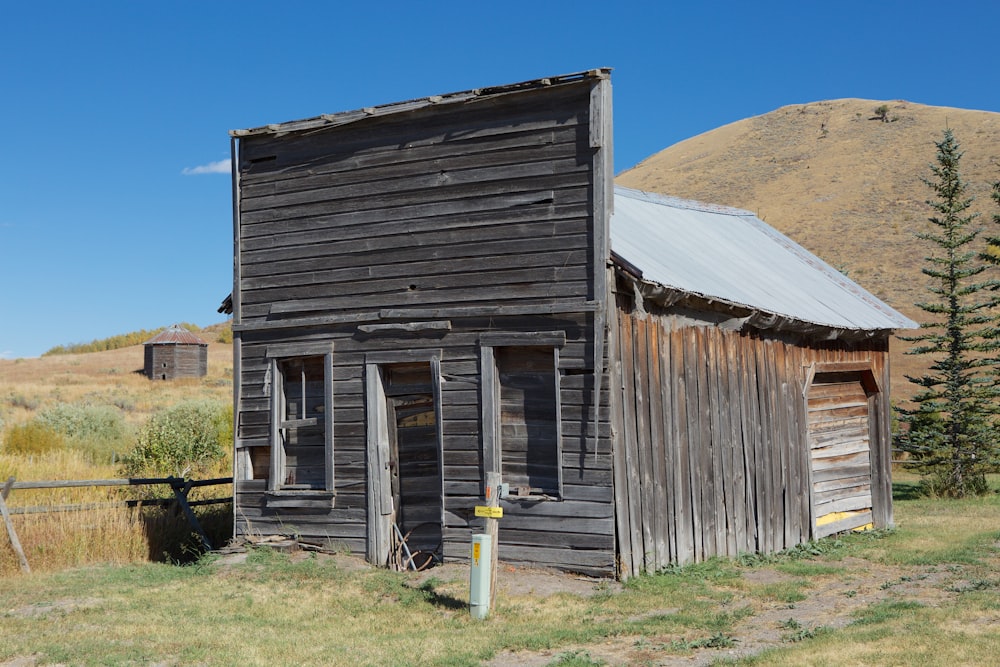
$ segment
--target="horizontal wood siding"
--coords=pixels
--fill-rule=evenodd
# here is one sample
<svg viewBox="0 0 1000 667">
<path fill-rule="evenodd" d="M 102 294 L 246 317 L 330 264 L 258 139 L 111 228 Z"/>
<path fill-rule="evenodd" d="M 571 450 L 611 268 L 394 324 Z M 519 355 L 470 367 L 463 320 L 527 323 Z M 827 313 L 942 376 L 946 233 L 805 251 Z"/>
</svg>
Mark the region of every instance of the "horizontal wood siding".
<svg viewBox="0 0 1000 667">
<path fill-rule="evenodd" d="M 558 348 L 562 494 L 557 500 L 521 499 L 501 502 L 500 559 L 606 575 L 615 573 L 609 412 L 604 400 L 597 423 L 601 443 L 595 447 L 594 326 L 594 231 L 589 117 L 590 81 L 511 96 L 479 99 L 456 108 L 427 109 L 299 135 L 249 137 L 240 140 L 238 290 L 240 355 L 237 448 L 256 452 L 243 457 L 255 478 L 264 469 L 270 427 L 266 349 L 272 345 L 324 341 L 333 345 L 333 375 L 335 496 L 331 506 L 302 510 L 269 506 L 264 479 L 236 480 L 238 534 L 289 534 L 366 553 L 366 417 L 364 367 L 367 355 L 433 352 L 440 356 L 440 411 L 443 556 L 447 559 L 468 559 L 470 535 L 483 529 L 483 520 L 474 517 L 474 506 L 484 503 L 480 392 L 480 337 L 483 333 L 564 331 L 566 343 Z M 280 328 L 281 322 L 316 318 L 313 326 Z"/>
<path fill-rule="evenodd" d="M 145 373 L 150 379 L 159 380 L 169 380 L 181 378 L 204 377 L 207 373 L 207 363 L 208 349 L 207 345 L 171 345 L 146 345 L 144 351 L 144 367 Z"/>
<path fill-rule="evenodd" d="M 817 373 L 808 389 L 808 425 L 812 479 L 813 514 L 815 518 L 814 535 L 820 537 L 844 530 L 862 527 L 871 523 L 872 490 L 870 401 L 859 372 Z"/>
<path fill-rule="evenodd" d="M 435 339 L 357 338 L 352 327 L 309 332 L 305 338 L 321 337 L 334 339 L 334 448 L 336 497 L 332 507 L 320 511 L 268 507 L 263 480 L 237 481 L 238 534 L 296 534 L 303 540 L 336 545 L 361 554 L 365 552 L 366 491 L 365 478 L 366 450 L 364 389 L 362 367 L 365 354 L 424 349 L 441 349 L 444 515 L 443 552 L 446 559 L 467 559 L 471 534 L 482 530 L 482 520 L 473 516 L 474 507 L 483 502 L 479 391 L 479 334 L 488 331 L 550 331 L 562 326 L 569 340 L 580 340 L 592 326 L 592 313 L 566 318 L 530 317 L 456 320 L 449 335 Z M 601 441 L 595 452 L 593 437 L 593 376 L 587 366 L 591 358 L 590 345 L 566 345 L 560 354 L 563 497 L 559 500 L 503 500 L 504 516 L 500 523 L 500 556 L 504 561 L 530 563 L 608 576 L 615 572 L 615 554 L 609 412 L 605 402 L 600 418 Z M 243 408 L 238 425 L 240 446 L 254 450 L 256 459 L 267 458 L 267 400 L 260 398 L 267 345 L 288 339 L 259 333 L 251 344 L 245 331 L 242 337 Z M 255 471 L 266 474 L 266 462 L 252 466 Z"/>
<path fill-rule="evenodd" d="M 593 236 L 590 226 L 589 85 L 526 95 L 519 100 L 470 103 L 459 110 L 421 111 L 392 119 L 374 119 L 299 137 L 254 136 L 241 141 L 240 160 L 241 323 L 245 325 L 309 313 L 352 314 L 405 306 L 548 303 L 564 298 L 593 297 L 588 286 Z"/>
<path fill-rule="evenodd" d="M 811 365 L 853 362 L 869 365 L 886 390 L 887 340 L 871 339 L 857 344 L 812 341 L 803 336 L 734 332 L 668 315 L 632 312 L 630 296 L 619 296 L 613 347 L 615 434 L 621 452 L 616 452 L 616 508 L 618 543 L 625 576 L 670 565 L 747 552 L 776 552 L 811 539 L 811 497 L 815 480 L 811 480 L 806 388 Z M 891 525 L 891 503 L 888 461 L 888 414 L 877 414 L 872 429 L 872 466 L 861 466 L 872 475 L 871 496 L 878 525 Z M 888 402 L 879 396 L 872 401 L 876 412 L 888 410 Z"/>
</svg>

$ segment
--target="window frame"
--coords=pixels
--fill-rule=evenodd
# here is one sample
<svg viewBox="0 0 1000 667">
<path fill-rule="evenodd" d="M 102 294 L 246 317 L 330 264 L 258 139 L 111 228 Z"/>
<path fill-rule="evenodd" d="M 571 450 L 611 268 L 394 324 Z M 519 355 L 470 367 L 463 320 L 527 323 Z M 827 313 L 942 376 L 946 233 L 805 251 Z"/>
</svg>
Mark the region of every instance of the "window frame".
<svg viewBox="0 0 1000 667">
<path fill-rule="evenodd" d="M 517 347 L 543 347 L 552 349 L 553 363 L 556 427 L 556 468 L 557 492 L 555 497 L 542 493 L 532 493 L 527 496 L 507 496 L 521 500 L 562 500 L 564 496 L 563 475 L 563 438 L 560 357 L 560 349 L 566 345 L 565 331 L 539 331 L 535 332 L 493 332 L 481 334 L 480 339 L 481 373 L 481 429 L 485 486 L 485 473 L 495 472 L 500 474 L 501 483 L 507 482 L 502 473 L 503 453 L 501 430 L 501 390 L 496 362 L 496 348 Z"/>
<path fill-rule="evenodd" d="M 265 381 L 265 387 L 270 382 L 269 401 L 270 425 L 269 436 L 271 456 L 267 493 L 271 496 L 299 496 L 331 498 L 335 495 L 333 353 L 332 343 L 317 344 L 285 344 L 268 346 L 266 353 L 269 379 Z M 286 460 L 281 435 L 281 429 L 295 426 L 303 426 L 313 419 L 318 426 L 320 417 L 304 419 L 284 420 L 285 401 L 283 365 L 289 362 L 322 356 L 324 407 L 322 416 L 324 445 L 324 479 L 323 488 L 291 488 L 283 484 Z"/>
</svg>

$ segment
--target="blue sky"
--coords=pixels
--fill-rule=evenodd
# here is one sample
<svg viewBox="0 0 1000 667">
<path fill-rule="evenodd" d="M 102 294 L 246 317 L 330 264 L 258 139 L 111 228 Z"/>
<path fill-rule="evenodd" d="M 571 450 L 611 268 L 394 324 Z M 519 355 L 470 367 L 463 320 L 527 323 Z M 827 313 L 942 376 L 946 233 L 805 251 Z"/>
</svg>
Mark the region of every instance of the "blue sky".
<svg viewBox="0 0 1000 667">
<path fill-rule="evenodd" d="M 572 2 L 297 2 L 215 1 L 48 2 L 6 2 L 0 27 L 0 121 L 4 130 L 0 168 L 0 358 L 36 356 L 52 347 L 185 321 L 205 326 L 223 320 L 215 309 L 231 289 L 232 229 L 228 131 L 414 98 L 601 67 L 613 67 L 616 171 L 621 171 L 669 145 L 720 126 L 790 104 L 853 97 L 1000 111 L 996 48 L 1000 6 L 995 0 L 788 2 L 748 1 L 650 2 L 576 0 Z"/>
</svg>

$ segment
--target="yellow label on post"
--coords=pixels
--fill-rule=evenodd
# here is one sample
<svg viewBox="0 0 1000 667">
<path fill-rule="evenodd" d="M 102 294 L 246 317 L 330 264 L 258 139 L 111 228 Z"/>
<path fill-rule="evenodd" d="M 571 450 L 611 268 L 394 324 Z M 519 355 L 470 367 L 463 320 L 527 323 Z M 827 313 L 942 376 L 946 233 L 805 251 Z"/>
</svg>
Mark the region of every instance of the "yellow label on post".
<svg viewBox="0 0 1000 667">
<path fill-rule="evenodd" d="M 503 514 L 503 508 L 499 507 L 481 506 L 475 506 L 475 517 L 481 517 L 497 519 L 502 518 Z"/>
<path fill-rule="evenodd" d="M 474 565 L 478 566 L 480 558 L 481 545 L 478 543 L 473 543 L 472 548 L 472 554 Z"/>
</svg>

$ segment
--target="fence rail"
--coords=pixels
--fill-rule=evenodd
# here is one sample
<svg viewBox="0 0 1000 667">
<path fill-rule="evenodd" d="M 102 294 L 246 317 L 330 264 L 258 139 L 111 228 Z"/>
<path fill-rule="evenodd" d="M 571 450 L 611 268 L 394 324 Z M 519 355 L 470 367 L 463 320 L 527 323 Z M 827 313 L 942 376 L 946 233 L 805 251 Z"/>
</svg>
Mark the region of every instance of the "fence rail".
<svg viewBox="0 0 1000 667">
<path fill-rule="evenodd" d="M 175 504 L 180 507 L 205 548 L 209 551 L 213 547 L 191 508 L 195 506 L 231 502 L 233 497 L 188 501 L 188 495 L 191 488 L 229 484 L 233 481 L 231 477 L 202 480 L 192 480 L 170 476 L 165 478 L 128 478 L 85 480 L 18 481 L 12 476 L 0 487 L 0 510 L 11 545 L 17 556 L 23 571 L 30 572 L 30 568 L 10 517 L 15 514 L 33 514 L 54 512 L 83 511 L 125 506 L 130 507 L 149 505 L 165 506 Z M 134 499 L 117 502 L 77 504 L 8 508 L 6 501 L 13 490 L 129 486 L 145 486 L 149 485 L 168 485 L 174 493 L 174 498 L 147 499 L 143 500 Z"/>
</svg>

